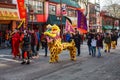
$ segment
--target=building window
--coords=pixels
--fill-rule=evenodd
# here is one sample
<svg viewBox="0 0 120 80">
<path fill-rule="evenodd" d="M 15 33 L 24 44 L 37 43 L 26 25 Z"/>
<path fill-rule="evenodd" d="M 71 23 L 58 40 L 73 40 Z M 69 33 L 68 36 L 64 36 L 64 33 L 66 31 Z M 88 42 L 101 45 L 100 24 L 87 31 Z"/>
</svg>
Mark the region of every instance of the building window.
<svg viewBox="0 0 120 80">
<path fill-rule="evenodd" d="M 76 11 L 72 9 L 68 9 L 67 11 L 67 15 L 70 17 L 76 17 Z"/>
<path fill-rule="evenodd" d="M 43 13 L 43 2 L 38 2 L 37 5 L 36 10 L 37 8 L 37 12 L 35 13 Z"/>
<path fill-rule="evenodd" d="M 55 5 L 51 5 L 50 3 L 49 8 L 49 14 L 51 14 L 55 15 L 56 13 L 56 6 Z"/>
<path fill-rule="evenodd" d="M 34 0 L 25 0 L 25 4 L 26 4 L 29 10 L 34 10 L 34 13 L 39 14 L 43 14 L 44 12 L 44 3 L 40 1 Z"/>
</svg>

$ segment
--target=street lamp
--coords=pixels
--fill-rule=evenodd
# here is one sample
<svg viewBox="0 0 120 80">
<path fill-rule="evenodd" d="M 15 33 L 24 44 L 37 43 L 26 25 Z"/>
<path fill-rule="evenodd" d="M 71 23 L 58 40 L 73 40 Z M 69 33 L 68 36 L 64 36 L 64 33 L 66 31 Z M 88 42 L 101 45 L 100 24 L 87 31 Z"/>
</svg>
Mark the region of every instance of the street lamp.
<svg viewBox="0 0 120 80">
<path fill-rule="evenodd" d="M 34 15 L 34 11 L 32 10 L 29 12 L 31 13 L 32 21 L 32 28 L 33 30 L 33 25 Z"/>
</svg>

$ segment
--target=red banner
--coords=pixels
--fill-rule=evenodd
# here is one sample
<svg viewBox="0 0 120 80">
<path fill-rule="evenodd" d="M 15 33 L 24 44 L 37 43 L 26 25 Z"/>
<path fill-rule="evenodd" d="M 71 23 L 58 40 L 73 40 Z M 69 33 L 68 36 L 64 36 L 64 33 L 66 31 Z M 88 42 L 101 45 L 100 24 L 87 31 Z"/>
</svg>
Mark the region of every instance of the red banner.
<svg viewBox="0 0 120 80">
<path fill-rule="evenodd" d="M 26 17 L 26 10 L 24 2 L 24 0 L 17 0 L 18 7 L 20 18 L 21 19 L 25 19 Z"/>
</svg>

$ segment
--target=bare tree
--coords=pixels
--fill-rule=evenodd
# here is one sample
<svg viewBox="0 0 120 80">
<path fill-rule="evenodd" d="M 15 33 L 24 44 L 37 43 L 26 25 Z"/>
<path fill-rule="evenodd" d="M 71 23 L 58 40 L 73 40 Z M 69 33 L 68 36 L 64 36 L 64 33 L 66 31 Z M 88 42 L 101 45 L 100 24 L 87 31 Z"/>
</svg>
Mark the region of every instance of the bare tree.
<svg viewBox="0 0 120 80">
<path fill-rule="evenodd" d="M 85 11 L 86 9 L 85 13 L 85 16 L 87 16 L 88 12 L 88 4 L 89 0 L 80 0 L 80 2 L 82 2 L 85 6 Z"/>
<path fill-rule="evenodd" d="M 105 10 L 110 13 L 113 17 L 120 18 L 120 0 L 106 0 L 105 2 L 106 4 L 103 9 L 104 10 Z"/>
<path fill-rule="evenodd" d="M 89 0 L 72 0 L 74 1 L 78 3 L 79 3 L 79 2 L 84 4 L 85 5 L 85 9 L 86 11 L 85 12 L 85 16 L 87 16 L 88 12 L 88 4 Z"/>
</svg>

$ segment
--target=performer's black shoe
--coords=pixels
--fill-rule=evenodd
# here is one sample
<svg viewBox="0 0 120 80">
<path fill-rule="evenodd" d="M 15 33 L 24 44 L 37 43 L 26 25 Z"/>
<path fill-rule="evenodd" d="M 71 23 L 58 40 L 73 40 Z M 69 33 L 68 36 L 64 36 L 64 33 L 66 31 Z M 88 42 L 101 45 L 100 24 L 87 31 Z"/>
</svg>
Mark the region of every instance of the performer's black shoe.
<svg viewBox="0 0 120 80">
<path fill-rule="evenodd" d="M 80 54 L 77 54 L 77 56 L 80 56 Z"/>
<path fill-rule="evenodd" d="M 104 50 L 104 52 L 107 52 L 107 50 Z"/>
<path fill-rule="evenodd" d="M 28 60 L 26 64 L 30 64 L 30 60 L 29 62 Z"/>
<path fill-rule="evenodd" d="M 24 61 L 20 64 L 25 64 L 27 62 Z"/>
<path fill-rule="evenodd" d="M 88 54 L 91 55 L 91 53 Z"/>
<path fill-rule="evenodd" d="M 47 57 L 47 55 L 43 56 L 46 57 Z"/>
</svg>

